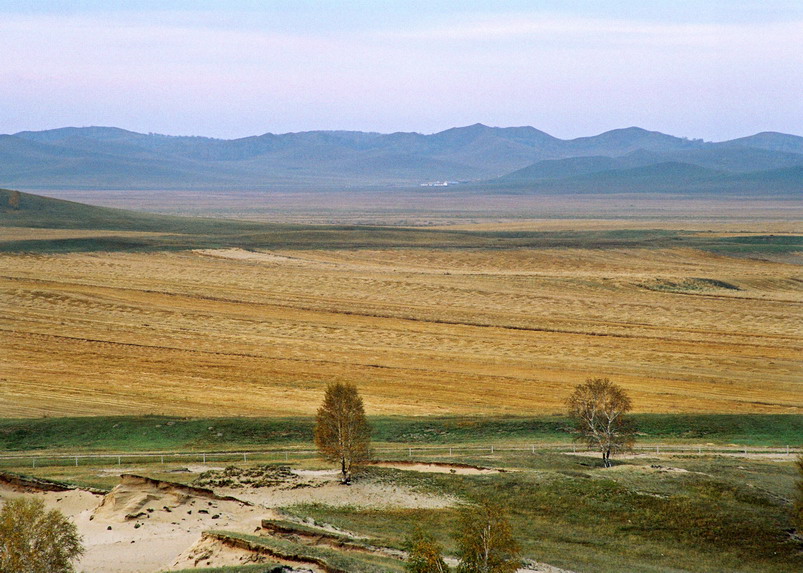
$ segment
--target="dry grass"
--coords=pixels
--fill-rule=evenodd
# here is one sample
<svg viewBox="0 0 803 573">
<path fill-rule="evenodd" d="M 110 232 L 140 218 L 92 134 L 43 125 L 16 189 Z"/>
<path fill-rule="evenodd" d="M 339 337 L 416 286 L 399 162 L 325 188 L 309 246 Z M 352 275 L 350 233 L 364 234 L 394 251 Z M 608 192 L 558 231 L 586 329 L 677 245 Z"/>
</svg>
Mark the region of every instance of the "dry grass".
<svg viewBox="0 0 803 573">
<path fill-rule="evenodd" d="M 47 229 L 28 227 L 8 227 L 0 226 L 0 242 L 11 241 L 48 240 L 70 239 L 116 237 L 127 238 L 161 238 L 169 235 L 165 233 L 111 230 L 86 230 L 64 229 Z"/>
<path fill-rule="evenodd" d="M 395 250 L 300 251 L 259 254 L 233 250 L 172 253 L 120 253 L 0 256 L 0 417 L 160 413 L 192 416 L 313 414 L 328 380 L 348 380 L 358 383 L 370 414 L 540 413 L 560 411 L 572 387 L 590 376 L 608 376 L 631 391 L 637 411 L 803 413 L 803 372 L 801 368 L 803 287 L 798 265 L 723 257 L 693 250 L 480 250 Z M 725 282 L 740 290 L 692 281 L 701 278 Z"/>
</svg>

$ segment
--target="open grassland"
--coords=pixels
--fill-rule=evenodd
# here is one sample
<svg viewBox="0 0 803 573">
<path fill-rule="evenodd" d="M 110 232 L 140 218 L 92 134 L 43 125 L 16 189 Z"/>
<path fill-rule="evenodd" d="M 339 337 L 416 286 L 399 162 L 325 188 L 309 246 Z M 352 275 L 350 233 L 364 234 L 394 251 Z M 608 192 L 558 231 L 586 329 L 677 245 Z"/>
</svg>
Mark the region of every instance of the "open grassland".
<svg viewBox="0 0 803 573">
<path fill-rule="evenodd" d="M 384 188 L 342 191 L 199 191 L 119 190 L 91 191 L 50 189 L 42 191 L 43 195 L 107 207 L 173 215 L 224 218 L 285 224 L 431 226 L 441 225 L 450 230 L 458 226 L 469 229 L 498 230 L 499 225 L 539 230 L 575 230 L 594 227 L 613 229 L 631 228 L 693 230 L 722 230 L 764 232 L 801 232 L 799 223 L 803 218 L 803 205 L 794 198 L 759 196 L 676 195 L 631 193 L 575 196 L 539 194 L 472 193 L 465 187 L 435 189 Z"/>
<path fill-rule="evenodd" d="M 604 472 L 590 459 L 542 452 L 523 460 L 492 455 L 484 460 L 489 465 L 517 468 L 512 472 L 479 476 L 424 474 L 387 469 L 370 469 L 370 477 L 398 485 L 411 485 L 424 491 L 455 496 L 464 500 L 493 500 L 510 509 L 510 519 L 524 557 L 574 571 L 605 572 L 632 571 L 674 572 L 679 571 L 798 571 L 803 561 L 800 541 L 789 535 L 788 505 L 794 477 L 791 464 L 711 458 L 633 459 Z M 387 545 L 399 547 L 417 525 L 433 533 L 451 555 L 457 548 L 452 533 L 458 516 L 455 508 L 431 509 L 381 509 L 304 504 L 286 509 L 291 514 L 384 540 Z"/>
<path fill-rule="evenodd" d="M 225 452 L 268 449 L 275 453 L 309 450 L 313 447 L 314 417 L 285 417 L 189 418 L 152 416 L 116 416 L 0 419 L 0 452 L 37 456 L 60 453 L 86 454 L 154 452 Z M 570 444 L 572 423 L 564 416 L 532 417 L 449 416 L 445 417 L 371 417 L 372 441 L 376 447 L 396 451 L 416 446 L 420 452 L 463 446 L 473 449 L 491 444 L 528 449 L 531 443 L 545 446 Z M 803 415 L 731 414 L 635 414 L 633 419 L 638 431 L 638 445 L 656 444 L 693 445 L 693 449 L 702 444 L 717 446 L 733 444 L 763 447 L 803 446 Z M 10 459 L 0 463 L 12 464 Z"/>
<path fill-rule="evenodd" d="M 543 236 L 559 248 L 405 248 L 283 249 L 199 248 L 192 250 L 129 252 L 8 253 L 0 255 L 0 349 L 1 417 L 160 413 L 185 416 L 264 416 L 309 415 L 315 411 L 327 381 L 356 381 L 372 415 L 498 415 L 560 412 L 572 387 L 590 376 L 608 376 L 628 390 L 638 412 L 803 413 L 803 378 L 801 372 L 803 285 L 799 265 L 735 257 L 684 247 L 639 247 L 640 234 L 622 231 L 613 237 L 623 245 L 595 248 L 578 246 L 577 234 Z M 481 236 L 482 241 L 506 247 L 519 236 L 513 231 L 507 236 Z"/>
<path fill-rule="evenodd" d="M 372 415 L 528 415 L 560 412 L 572 386 L 591 376 L 608 376 L 629 390 L 639 413 L 801 413 L 803 405 L 801 374 L 803 283 L 799 263 L 803 240 L 795 224 L 795 203 L 767 201 L 762 211 L 751 211 L 749 202 L 737 202 L 715 220 L 716 205 L 698 202 L 703 212 L 683 230 L 676 221 L 647 228 L 643 219 L 618 226 L 592 219 L 549 225 L 532 222 L 460 230 L 296 225 L 159 216 L 89 206 L 0 189 L 0 417 L 157 414 L 188 416 L 284 416 L 313 414 L 327 381 L 356 381 Z"/>
<path fill-rule="evenodd" d="M 476 454 L 469 457 L 425 457 L 417 461 L 437 462 L 456 471 L 434 472 L 426 466 L 366 467 L 348 488 L 334 484 L 335 476 L 313 458 L 292 461 L 292 468 L 272 466 L 287 478 L 283 483 L 241 487 L 213 486 L 217 494 L 249 501 L 253 506 L 237 508 L 223 501 L 198 501 L 191 495 L 172 496 L 176 483 L 195 484 L 209 471 L 218 476 L 236 475 L 238 468 L 254 473 L 258 466 L 241 462 L 229 467 L 171 462 L 122 466 L 82 461 L 80 467 L 21 468 L 17 471 L 87 486 L 98 486 L 110 494 L 85 502 L 75 519 L 90 537 L 86 563 L 113 562 L 123 571 L 160 571 L 226 564 L 216 558 L 219 540 L 240 539 L 257 548 L 267 548 L 269 557 L 293 555 L 296 561 L 324 560 L 347 572 L 401 570 L 405 541 L 419 525 L 441 542 L 449 556 L 456 555 L 455 526 L 461 503 L 492 500 L 506 509 L 530 572 L 543 571 L 535 562 L 578 572 L 650 571 L 655 572 L 798 572 L 803 562 L 803 544 L 792 528 L 790 509 L 797 474 L 791 457 L 780 459 L 700 455 L 645 454 L 618 457 L 614 467 L 605 469 L 597 458 L 540 450 Z M 119 475 L 131 472 L 170 482 L 151 488 L 122 483 Z M 72 493 L 37 494 L 65 507 Z M 455 461 L 508 471 L 467 472 Z M 155 549 L 160 549 L 162 567 L 142 568 L 142 561 L 152 562 Z M 277 528 L 253 527 L 260 518 L 282 526 L 286 535 L 277 534 Z M 242 571 L 236 561 L 228 561 L 226 572 Z M 0 487 L 0 499 L 11 494 L 7 488 Z M 394 562 L 387 559 L 388 550 L 396 550 Z M 134 506 L 140 513 L 123 518 Z M 298 487 L 303 480 L 312 487 Z"/>
</svg>

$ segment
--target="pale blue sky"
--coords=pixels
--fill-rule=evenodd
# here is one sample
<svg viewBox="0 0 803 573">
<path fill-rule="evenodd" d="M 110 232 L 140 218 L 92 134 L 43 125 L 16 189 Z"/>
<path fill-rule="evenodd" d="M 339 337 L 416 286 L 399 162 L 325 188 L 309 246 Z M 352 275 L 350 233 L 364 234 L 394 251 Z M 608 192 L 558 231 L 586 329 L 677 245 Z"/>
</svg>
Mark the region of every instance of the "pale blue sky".
<svg viewBox="0 0 803 573">
<path fill-rule="evenodd" d="M 235 2 L 183 1 L 0 1 L 0 134 L 73 125 L 113 125 L 137 131 L 233 138 L 261 133 L 329 129 L 432 132 L 477 122 L 498 126 L 531 125 L 565 139 L 633 125 L 686 137 L 722 140 L 766 130 L 803 134 L 803 2 L 763 0 L 635 1 L 364 1 L 316 2 L 299 0 Z"/>
</svg>

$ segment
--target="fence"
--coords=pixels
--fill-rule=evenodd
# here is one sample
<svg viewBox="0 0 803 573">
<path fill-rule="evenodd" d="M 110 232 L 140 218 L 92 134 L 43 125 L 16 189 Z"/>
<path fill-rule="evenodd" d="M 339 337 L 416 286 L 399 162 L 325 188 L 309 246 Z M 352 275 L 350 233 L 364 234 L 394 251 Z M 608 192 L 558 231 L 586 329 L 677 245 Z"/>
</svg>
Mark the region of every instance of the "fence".
<svg viewBox="0 0 803 573">
<path fill-rule="evenodd" d="M 33 467 L 80 465 L 130 465 L 138 463 L 161 464 L 193 463 L 254 462 L 259 461 L 286 462 L 318 455 L 315 449 L 274 448 L 232 451 L 135 452 L 79 453 L 75 452 L 9 453 L 0 455 L 0 466 L 11 467 Z M 471 445 L 457 444 L 453 445 L 410 445 L 374 448 L 374 452 L 380 457 L 397 460 L 402 459 L 481 456 L 519 452 L 523 454 L 547 451 L 567 453 L 588 451 L 581 446 L 574 444 L 503 444 Z M 803 453 L 803 448 L 799 446 L 765 447 L 659 444 L 639 445 L 633 448 L 635 453 L 707 455 L 746 455 L 753 454 L 776 455 L 795 455 Z"/>
</svg>

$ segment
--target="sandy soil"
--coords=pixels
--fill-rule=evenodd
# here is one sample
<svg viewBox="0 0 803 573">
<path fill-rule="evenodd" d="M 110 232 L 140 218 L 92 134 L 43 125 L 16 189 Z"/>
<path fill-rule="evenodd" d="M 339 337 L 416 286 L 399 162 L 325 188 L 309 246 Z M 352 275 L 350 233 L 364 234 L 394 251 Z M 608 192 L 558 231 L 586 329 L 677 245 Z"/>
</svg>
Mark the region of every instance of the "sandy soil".
<svg viewBox="0 0 803 573">
<path fill-rule="evenodd" d="M 217 540 L 205 537 L 201 537 L 198 541 L 182 553 L 175 561 L 172 566 L 172 570 L 190 569 L 197 567 L 219 567 L 264 562 L 264 558 L 244 549 L 230 547 Z M 287 565 L 293 568 L 297 573 L 324 573 L 321 568 L 311 565 L 300 566 L 296 563 L 291 562 L 271 557 L 268 562 Z"/>
<path fill-rule="evenodd" d="M 416 492 L 408 488 L 356 480 L 350 487 L 339 485 L 337 471 L 298 471 L 298 481 L 267 488 L 216 489 L 214 493 L 178 484 L 123 474 L 119 485 L 105 496 L 81 490 L 57 492 L 25 492 L 8 485 L 0 487 L 0 500 L 22 495 L 35 495 L 42 498 L 48 508 L 57 508 L 76 523 L 84 540 L 86 553 L 78 564 L 78 571 L 111 573 L 144 573 L 200 566 L 219 566 L 253 562 L 253 553 L 225 547 L 216 542 L 202 539 L 203 531 L 216 529 L 252 533 L 259 529 L 262 519 L 281 517 L 273 508 L 301 503 L 318 503 L 380 508 L 388 507 L 435 508 L 451 506 L 457 500 Z M 198 466 L 196 470 L 209 470 L 209 466 Z M 238 499 L 225 499 L 234 495 Z"/>
<path fill-rule="evenodd" d="M 459 464 L 433 463 L 399 462 L 375 462 L 370 464 L 377 467 L 389 468 L 412 471 L 427 473 L 449 473 L 463 475 L 480 475 L 500 473 L 500 470 L 492 468 L 475 467 Z"/>
<path fill-rule="evenodd" d="M 110 494 L 104 496 L 82 491 L 24 493 L 9 487 L 0 488 L 0 500 L 22 495 L 35 495 L 43 499 L 47 507 L 58 509 L 75 522 L 83 538 L 86 552 L 76 568 L 80 571 L 112 573 L 142 573 L 169 569 L 182 551 L 196 542 L 204 529 L 227 528 L 251 532 L 258 526 L 267 511 L 238 502 L 199 497 L 172 487 L 123 480 Z"/>
<path fill-rule="evenodd" d="M 222 495 L 230 495 L 269 508 L 274 508 L 305 503 L 321 503 L 333 506 L 347 506 L 381 508 L 441 508 L 455 505 L 458 500 L 448 497 L 422 493 L 403 487 L 364 481 L 357 479 L 349 486 L 345 487 L 339 483 L 339 473 L 335 470 L 311 471 L 295 471 L 303 479 L 297 483 L 274 487 L 254 489 L 240 489 L 220 488 L 215 490 Z"/>
</svg>

